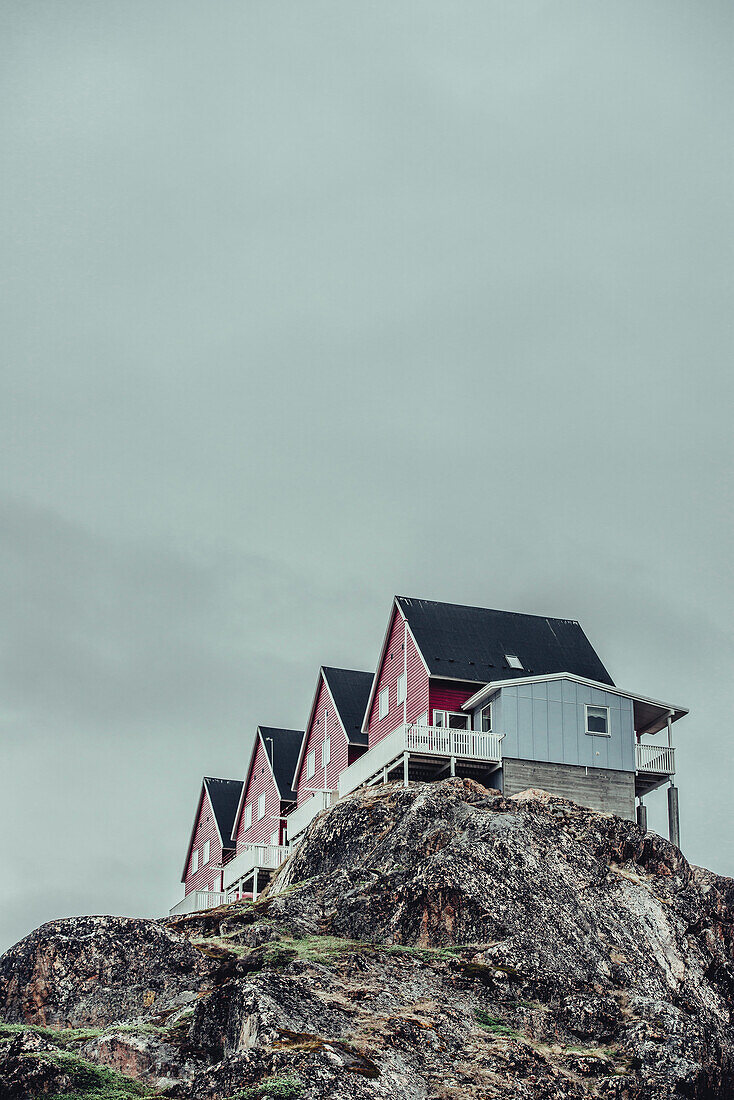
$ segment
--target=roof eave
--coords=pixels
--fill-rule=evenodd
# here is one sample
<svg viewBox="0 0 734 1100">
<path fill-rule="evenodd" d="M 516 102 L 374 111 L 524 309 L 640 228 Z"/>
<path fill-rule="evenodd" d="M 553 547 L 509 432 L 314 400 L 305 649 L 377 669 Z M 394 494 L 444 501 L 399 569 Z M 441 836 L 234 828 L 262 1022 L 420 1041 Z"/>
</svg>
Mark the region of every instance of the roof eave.
<svg viewBox="0 0 734 1100">
<path fill-rule="evenodd" d="M 381 670 L 393 622 L 394 616 L 396 611 L 401 615 L 404 621 L 406 621 L 406 617 L 398 602 L 398 596 L 394 596 L 383 641 L 376 666 L 363 720 L 361 728 L 361 733 L 368 734 L 369 717 L 373 703 L 380 670 Z"/>
<path fill-rule="evenodd" d="M 188 845 L 181 879 L 180 881 L 185 883 L 191 853 L 198 823 L 200 818 L 202 801 L 204 795 L 206 791 L 205 782 L 202 778 L 200 791 Z"/>
<path fill-rule="evenodd" d="M 293 781 L 296 782 L 300 772 L 310 734 L 311 725 L 321 688 L 322 682 L 326 684 L 326 678 L 324 672 L 324 665 L 319 667 L 316 687 L 308 717 L 304 730 L 304 735 L 293 775 Z"/>
<path fill-rule="evenodd" d="M 550 680 L 567 679 L 575 682 L 657 707 L 670 713 L 674 722 L 689 713 L 688 708 L 678 706 L 644 696 L 618 687 L 566 672 L 534 675 L 527 677 L 520 677 L 491 681 L 462 704 L 462 709 L 468 711 L 473 709 L 497 690 L 507 686 L 529 684 Z"/>
<path fill-rule="evenodd" d="M 236 843 L 236 836 L 239 825 L 240 818 L 245 800 L 251 771 L 257 746 L 258 740 L 259 726 L 257 728 L 248 765 L 245 771 L 241 793 L 234 819 L 230 840 Z"/>
</svg>

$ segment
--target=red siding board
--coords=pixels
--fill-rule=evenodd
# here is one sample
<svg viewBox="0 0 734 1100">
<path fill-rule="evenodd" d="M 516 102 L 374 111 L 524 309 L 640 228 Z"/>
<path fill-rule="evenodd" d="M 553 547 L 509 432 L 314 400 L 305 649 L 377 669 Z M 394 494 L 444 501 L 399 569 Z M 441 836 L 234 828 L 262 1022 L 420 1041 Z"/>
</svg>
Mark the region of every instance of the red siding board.
<svg viewBox="0 0 734 1100">
<path fill-rule="evenodd" d="M 264 747 L 258 734 L 257 746 L 246 781 L 245 792 L 237 827 L 236 846 L 237 854 L 248 844 L 259 843 L 271 844 L 272 836 L 277 833 L 277 844 L 283 843 L 284 825 L 282 819 L 285 815 L 286 810 L 292 808 L 292 804 L 281 801 Z M 265 812 L 263 818 L 258 818 L 258 800 L 263 793 L 265 797 Z M 252 805 L 252 824 L 245 829 L 245 812 L 248 805 Z"/>
<path fill-rule="evenodd" d="M 336 791 L 338 784 L 338 777 L 351 761 L 347 737 L 322 674 L 320 672 L 320 684 L 310 724 L 306 732 L 306 738 L 299 772 L 296 778 L 297 803 L 299 807 L 313 795 L 314 789 Z M 327 732 L 330 740 L 330 759 L 325 769 L 322 763 L 322 748 Z M 315 772 L 311 778 L 306 779 L 306 759 L 311 750 L 315 755 Z"/>
<path fill-rule="evenodd" d="M 223 864 L 223 851 L 209 797 L 205 789 L 200 799 L 196 828 L 185 879 L 185 896 L 196 890 L 221 890 L 221 868 Z M 210 843 L 210 857 L 208 862 L 202 866 L 204 844 L 208 839 Z M 192 860 L 194 849 L 198 852 L 199 866 L 196 873 L 192 873 Z M 225 854 L 225 863 L 232 857 L 232 853 Z"/>
<path fill-rule="evenodd" d="M 452 686 L 444 682 L 431 679 L 430 684 L 430 724 L 434 724 L 434 710 L 441 710 L 461 712 L 461 705 L 475 693 L 478 687 Z"/>
<path fill-rule="evenodd" d="M 406 717 L 408 722 L 413 722 L 427 711 L 429 703 L 429 678 L 421 657 L 401 614 L 395 609 L 381 666 L 378 671 L 377 685 L 373 699 L 368 724 L 369 748 L 373 747 L 404 722 L 403 704 L 397 702 L 397 680 L 406 668 L 405 652 L 407 654 Z M 379 718 L 379 693 L 387 687 L 389 694 L 389 711 L 383 718 Z"/>
</svg>

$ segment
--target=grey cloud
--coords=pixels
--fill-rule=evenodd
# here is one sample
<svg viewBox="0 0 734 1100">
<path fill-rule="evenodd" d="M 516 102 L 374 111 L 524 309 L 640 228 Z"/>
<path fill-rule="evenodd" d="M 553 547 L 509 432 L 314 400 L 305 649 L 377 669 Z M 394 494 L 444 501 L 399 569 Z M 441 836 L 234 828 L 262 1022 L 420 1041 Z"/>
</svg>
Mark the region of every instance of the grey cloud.
<svg viewBox="0 0 734 1100">
<path fill-rule="evenodd" d="M 12 782 L 3 812 L 28 842 L 0 856 L 4 895 L 0 938 L 5 944 L 45 917 L 86 908 L 160 912 L 176 898 L 179 865 L 201 774 L 238 774 L 257 722 L 302 723 L 320 662 L 367 668 L 375 661 L 393 592 L 579 618 L 619 683 L 692 707 L 679 729 L 684 844 L 690 857 L 726 872 L 734 869 L 727 819 L 732 773 L 728 728 L 732 606 L 731 288 L 731 4 L 681 2 L 412 4 L 202 5 L 197 0 L 111 5 L 12 0 L 4 6 L 0 66 L 0 134 L 8 165 L 0 183 L 0 244 L 6 269 L 0 302 L 3 343 L 0 371 L 0 757 Z"/>
</svg>

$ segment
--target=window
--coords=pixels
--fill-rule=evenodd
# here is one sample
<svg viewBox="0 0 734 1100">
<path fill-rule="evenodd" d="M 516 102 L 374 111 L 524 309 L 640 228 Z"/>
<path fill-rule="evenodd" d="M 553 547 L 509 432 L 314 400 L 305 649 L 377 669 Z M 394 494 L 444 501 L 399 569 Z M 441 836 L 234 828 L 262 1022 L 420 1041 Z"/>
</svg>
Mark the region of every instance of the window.
<svg viewBox="0 0 734 1100">
<path fill-rule="evenodd" d="M 245 808 L 244 817 L 244 828 L 245 830 L 249 829 L 252 824 L 252 804 L 248 804 Z"/>
<path fill-rule="evenodd" d="M 524 667 L 521 661 L 516 655 L 512 654 L 505 654 L 505 659 L 510 668 L 514 669 L 518 669 L 522 670 Z"/>
<path fill-rule="evenodd" d="M 275 847 L 279 845 L 279 834 L 277 831 L 271 834 L 271 845 Z"/>
<path fill-rule="evenodd" d="M 329 763 L 330 759 L 330 737 L 326 737 L 322 745 L 321 754 L 321 760 L 324 767 Z"/>
<path fill-rule="evenodd" d="M 402 703 L 406 698 L 406 682 L 407 678 L 405 673 L 402 673 L 397 680 L 397 700 L 398 704 Z"/>
<path fill-rule="evenodd" d="M 610 736 L 609 707 L 586 705 L 586 733 L 591 735 Z"/>
<path fill-rule="evenodd" d="M 490 703 L 481 709 L 480 714 L 480 721 L 479 728 L 481 732 L 492 732 L 492 704 Z"/>
<path fill-rule="evenodd" d="M 387 715 L 389 711 L 389 687 L 386 687 L 381 690 L 378 696 L 378 719 L 381 719 Z"/>
<path fill-rule="evenodd" d="M 203 848 L 202 861 L 202 866 L 206 865 L 210 859 L 210 841 L 208 840 L 204 842 Z"/>
<path fill-rule="evenodd" d="M 258 820 L 262 819 L 265 815 L 265 795 L 263 792 L 258 798 L 257 808 L 258 810 Z"/>
<path fill-rule="evenodd" d="M 313 778 L 315 771 L 315 750 L 311 750 L 307 755 L 306 762 L 306 778 L 309 779 Z"/>
<path fill-rule="evenodd" d="M 198 849 L 194 849 L 192 853 L 191 860 L 191 873 L 194 874 L 198 871 L 199 867 L 199 854 Z"/>
<path fill-rule="evenodd" d="M 434 710 L 434 725 L 440 728 L 461 729 L 469 729 L 469 715 L 459 712 L 454 712 Z"/>
</svg>

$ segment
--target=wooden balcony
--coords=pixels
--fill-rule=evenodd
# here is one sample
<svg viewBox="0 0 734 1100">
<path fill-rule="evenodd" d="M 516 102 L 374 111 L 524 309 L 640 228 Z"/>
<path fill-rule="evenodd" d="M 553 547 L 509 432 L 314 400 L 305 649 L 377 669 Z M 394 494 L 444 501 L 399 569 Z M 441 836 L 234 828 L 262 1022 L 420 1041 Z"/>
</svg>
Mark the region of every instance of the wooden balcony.
<svg viewBox="0 0 734 1100">
<path fill-rule="evenodd" d="M 175 916 L 212 908 L 224 904 L 227 900 L 227 894 L 223 892 L 196 890 L 186 896 L 169 911 L 169 916 Z"/>
<path fill-rule="evenodd" d="M 492 770 L 501 764 L 501 734 L 409 724 L 400 726 L 341 773 L 338 785 L 340 798 L 374 779 L 387 776 L 402 761 L 406 754 L 417 760 L 451 763 L 451 761 L 486 765 Z"/>
<path fill-rule="evenodd" d="M 637 743 L 636 748 L 636 772 L 641 773 L 648 773 L 667 776 L 675 774 L 675 749 L 667 745 L 658 745 L 643 743 Z"/>
<path fill-rule="evenodd" d="M 229 890 L 243 879 L 251 877 L 255 871 L 271 872 L 279 867 L 288 856 L 288 847 L 283 845 L 251 844 L 243 848 L 224 868 L 224 888 Z"/>
<path fill-rule="evenodd" d="M 321 811 L 329 807 L 336 798 L 336 792 L 330 791 L 317 791 L 305 802 L 299 807 L 288 814 L 287 819 L 287 831 L 289 842 L 299 835 Z"/>
</svg>

